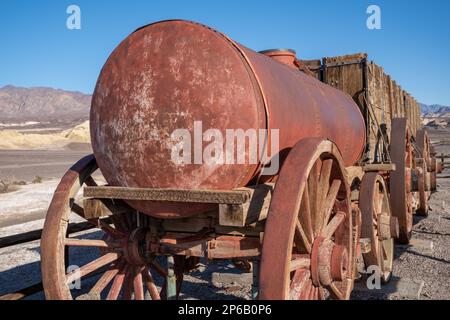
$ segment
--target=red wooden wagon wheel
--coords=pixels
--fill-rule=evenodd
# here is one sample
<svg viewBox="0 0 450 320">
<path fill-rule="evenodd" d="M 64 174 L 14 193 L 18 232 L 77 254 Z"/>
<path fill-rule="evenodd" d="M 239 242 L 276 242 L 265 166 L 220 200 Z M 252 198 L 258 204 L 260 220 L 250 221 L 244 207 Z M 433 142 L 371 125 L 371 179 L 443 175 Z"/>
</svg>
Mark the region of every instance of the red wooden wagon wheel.
<svg viewBox="0 0 450 320">
<path fill-rule="evenodd" d="M 383 178 L 375 172 L 369 172 L 364 175 L 361 186 L 359 200 L 359 206 L 361 211 L 362 217 L 361 237 L 371 239 L 371 251 L 367 253 L 363 253 L 363 257 L 366 267 L 373 266 L 377 266 L 381 274 L 381 278 L 384 283 L 388 282 L 391 276 L 394 257 L 394 238 L 398 236 L 398 223 L 396 218 L 392 217 L 389 198 L 386 186 Z"/>
<path fill-rule="evenodd" d="M 430 187 L 426 177 L 430 175 L 428 172 L 431 167 L 432 161 L 430 154 L 430 144 L 427 133 L 426 129 L 422 129 L 417 132 L 416 138 L 418 151 L 420 152 L 419 157 L 423 159 L 420 170 L 418 179 L 419 195 L 419 204 L 416 212 L 418 215 L 427 216 L 429 207 L 428 202 L 430 196 L 430 192 L 428 191 Z"/>
<path fill-rule="evenodd" d="M 298 142 L 289 153 L 283 165 L 274 190 L 264 233 L 259 282 L 259 299 L 288 299 L 301 300 L 324 299 L 330 296 L 337 299 L 348 299 L 353 285 L 353 269 L 355 248 L 352 237 L 352 222 L 350 193 L 343 161 L 337 148 L 332 142 L 317 138 L 309 138 Z"/>
<path fill-rule="evenodd" d="M 412 148 L 409 131 L 406 118 L 396 118 L 392 120 L 391 143 L 390 152 L 392 161 L 396 166 L 396 170 L 390 173 L 390 190 L 392 211 L 393 215 L 397 217 L 399 225 L 399 242 L 405 244 L 409 243 L 412 230 L 413 213 L 412 202 L 411 184 L 412 154 Z"/>
<path fill-rule="evenodd" d="M 430 181 L 427 181 L 427 177 L 430 177 L 432 173 L 429 173 L 427 163 L 424 161 L 421 165 L 419 172 L 418 181 L 419 192 L 418 190 L 419 196 L 419 202 L 418 207 L 416 211 L 417 214 L 423 216 L 428 216 L 429 206 L 428 201 L 430 197 L 431 192 L 430 191 Z"/>
<path fill-rule="evenodd" d="M 416 137 L 417 147 L 420 153 L 420 154 L 419 158 L 423 158 L 428 168 L 431 168 L 431 160 L 430 147 L 430 143 L 427 132 L 425 129 L 421 129 L 417 131 Z"/>
<path fill-rule="evenodd" d="M 430 185 L 431 191 L 433 191 L 433 192 L 437 190 L 437 160 L 434 156 L 431 160 Z"/>
<path fill-rule="evenodd" d="M 152 299 L 158 299 L 165 294 L 164 284 L 161 292 L 157 289 L 152 276 L 152 272 L 156 271 L 162 276 L 166 276 L 166 271 L 151 257 L 147 258 L 143 256 L 141 248 L 146 232 L 145 228 L 137 226 L 136 212 L 129 212 L 125 214 L 115 213 L 111 216 L 112 223 L 100 218 L 87 220 L 103 232 L 104 236 L 99 240 L 90 240 L 67 237 L 66 234 L 71 211 L 84 218 L 83 208 L 75 203 L 75 196 L 83 185 L 96 186 L 95 180 L 91 176 L 97 168 L 95 157 L 91 155 L 82 159 L 77 163 L 65 174 L 56 190 L 48 211 L 41 240 L 41 260 L 42 278 L 46 299 L 63 300 L 76 298 L 83 299 L 99 299 L 103 297 L 112 301 L 118 298 L 144 300 L 145 287 Z M 70 273 L 66 273 L 65 261 L 70 247 L 77 247 L 98 248 L 99 257 L 76 270 Z M 78 297 L 74 297 L 76 290 L 70 290 L 69 284 L 78 279 L 97 273 L 101 274 L 99 280 L 90 288 L 89 292 Z M 181 280 L 180 273 L 177 279 Z M 80 283 L 83 287 L 84 280 Z"/>
</svg>

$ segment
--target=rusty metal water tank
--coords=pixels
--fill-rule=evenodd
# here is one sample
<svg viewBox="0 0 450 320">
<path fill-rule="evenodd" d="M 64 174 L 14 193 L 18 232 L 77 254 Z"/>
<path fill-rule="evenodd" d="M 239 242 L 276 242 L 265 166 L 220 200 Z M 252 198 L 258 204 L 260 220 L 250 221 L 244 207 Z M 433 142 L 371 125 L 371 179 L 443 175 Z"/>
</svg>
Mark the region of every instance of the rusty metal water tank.
<svg viewBox="0 0 450 320">
<path fill-rule="evenodd" d="M 303 137 L 325 137 L 335 142 L 341 151 L 346 165 L 353 165 L 360 159 L 365 143 L 365 124 L 358 107 L 349 96 L 267 55 L 255 52 L 235 42 L 226 36 L 203 25 L 187 21 L 172 20 L 159 22 L 140 28 L 125 39 L 112 53 L 102 69 L 93 95 L 90 118 L 92 145 L 99 167 L 109 184 L 115 186 L 158 188 L 207 189 L 231 189 L 246 185 L 259 174 L 262 164 L 175 164 L 171 159 L 171 135 L 177 128 L 193 131 L 194 122 L 201 121 L 203 131 L 214 128 L 224 132 L 228 129 L 279 129 L 279 148 L 282 155 Z M 206 206 L 198 205 L 187 206 L 174 203 L 135 202 L 129 202 L 134 208 L 152 216 L 167 218 L 186 216 L 205 210 Z"/>
</svg>

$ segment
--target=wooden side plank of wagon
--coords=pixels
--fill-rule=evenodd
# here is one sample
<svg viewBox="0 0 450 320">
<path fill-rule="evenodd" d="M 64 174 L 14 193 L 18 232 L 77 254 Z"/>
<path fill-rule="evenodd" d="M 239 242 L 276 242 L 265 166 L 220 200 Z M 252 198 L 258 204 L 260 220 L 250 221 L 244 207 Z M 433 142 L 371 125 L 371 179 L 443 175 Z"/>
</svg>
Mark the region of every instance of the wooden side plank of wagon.
<svg viewBox="0 0 450 320">
<path fill-rule="evenodd" d="M 236 204 L 236 205 L 245 203 L 250 199 L 251 193 L 249 190 L 229 190 L 225 191 L 201 190 L 168 189 L 144 188 L 112 187 L 110 186 L 103 186 L 99 187 L 84 187 L 84 197 L 88 197 L 102 199 L 144 200 L 151 201 L 164 201 L 177 202 L 200 203 L 225 204 Z"/>
</svg>

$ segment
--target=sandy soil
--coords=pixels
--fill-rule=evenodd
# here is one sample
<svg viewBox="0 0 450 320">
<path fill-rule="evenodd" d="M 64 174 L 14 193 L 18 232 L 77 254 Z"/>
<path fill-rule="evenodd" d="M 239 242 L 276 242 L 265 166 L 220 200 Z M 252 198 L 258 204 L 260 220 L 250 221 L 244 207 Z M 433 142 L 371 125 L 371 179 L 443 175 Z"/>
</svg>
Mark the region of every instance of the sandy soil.
<svg viewBox="0 0 450 320">
<path fill-rule="evenodd" d="M 21 187 L 18 191 L 4 194 L 0 194 L 0 227 L 8 226 L 44 218 L 55 189 L 59 181 L 57 180 L 49 180 L 39 184 L 32 184 Z"/>
<path fill-rule="evenodd" d="M 9 150 L 53 150 L 64 149 L 66 145 L 72 142 L 86 143 L 90 143 L 89 126 L 89 122 L 87 121 L 72 128 L 59 132 L 35 131 L 44 128 L 38 128 L 31 132 L 27 132 L 15 130 L 0 130 L 0 149 Z"/>
</svg>

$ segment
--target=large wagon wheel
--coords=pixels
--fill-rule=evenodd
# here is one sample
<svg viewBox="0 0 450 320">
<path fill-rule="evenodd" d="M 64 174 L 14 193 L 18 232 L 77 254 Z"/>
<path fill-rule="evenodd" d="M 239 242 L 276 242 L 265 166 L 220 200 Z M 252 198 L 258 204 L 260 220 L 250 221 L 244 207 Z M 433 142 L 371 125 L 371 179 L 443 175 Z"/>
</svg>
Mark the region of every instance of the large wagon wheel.
<svg viewBox="0 0 450 320">
<path fill-rule="evenodd" d="M 386 186 L 383 178 L 375 172 L 369 172 L 364 175 L 361 186 L 359 202 L 362 218 L 361 237 L 371 239 L 371 250 L 367 253 L 363 253 L 363 257 L 366 267 L 377 266 L 381 274 L 381 278 L 384 283 L 388 282 L 391 276 L 394 257 L 394 237 L 398 237 L 398 223 L 396 218 L 391 216 L 391 212 L 390 203 Z"/>
<path fill-rule="evenodd" d="M 324 299 L 330 296 L 337 299 L 348 299 L 353 285 L 354 244 L 352 237 L 352 216 L 350 210 L 350 193 L 343 161 L 337 148 L 332 142 L 317 138 L 300 140 L 289 153 L 283 165 L 272 197 L 264 234 L 259 282 L 259 299 L 289 299 L 300 300 Z"/>
<path fill-rule="evenodd" d="M 412 230 L 413 212 L 412 204 L 411 181 L 412 157 L 412 147 L 410 139 L 410 133 L 407 124 L 407 118 L 396 118 L 392 120 L 391 145 L 390 153 L 392 162 L 396 164 L 396 170 L 390 173 L 390 190 L 392 211 L 393 215 L 397 217 L 399 225 L 399 242 L 405 244 L 409 243 Z"/>
<path fill-rule="evenodd" d="M 81 299 L 96 299 L 105 298 L 111 300 L 120 298 L 142 300 L 146 287 L 152 299 L 158 299 L 165 294 L 165 290 L 159 291 L 154 283 L 152 272 L 156 271 L 162 276 L 166 276 L 166 272 L 155 260 L 143 258 L 140 249 L 145 236 L 146 230 L 137 226 L 136 212 L 129 212 L 124 214 L 114 213 L 111 218 L 112 223 L 100 218 L 87 220 L 100 230 L 104 232 L 104 236 L 99 240 L 93 240 L 79 239 L 66 236 L 71 211 L 84 218 L 84 209 L 75 203 L 75 196 L 83 185 L 96 186 L 95 180 L 91 176 L 98 167 L 93 154 L 82 159 L 77 163 L 65 174 L 56 190 L 48 211 L 44 226 L 41 242 L 41 260 L 42 278 L 46 298 L 54 300 Z M 98 248 L 100 257 L 70 273 L 66 273 L 65 260 L 66 262 L 69 249 L 73 247 Z M 74 298 L 68 284 L 79 279 L 96 273 L 101 274 L 100 278 L 90 289 L 88 293 Z"/>
</svg>

